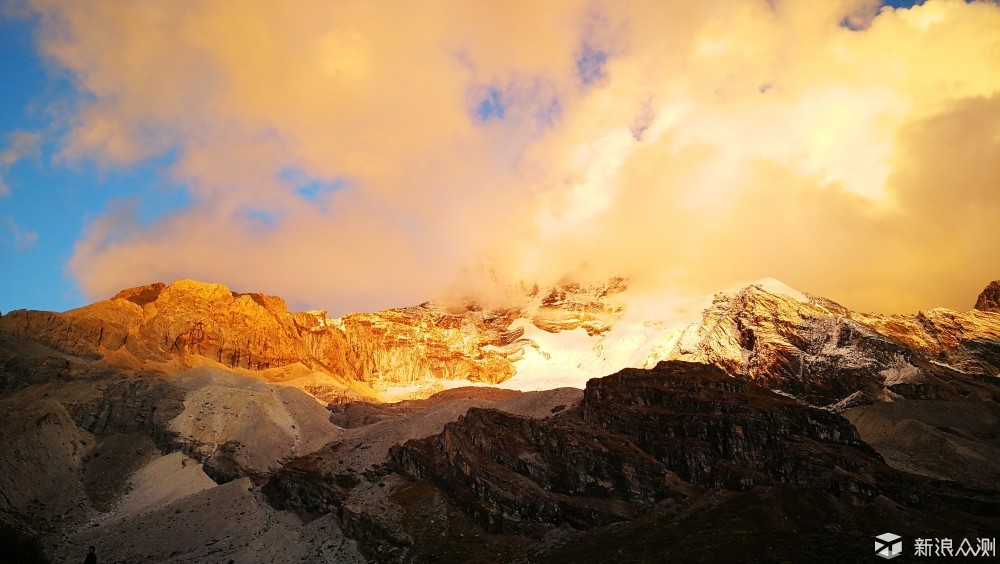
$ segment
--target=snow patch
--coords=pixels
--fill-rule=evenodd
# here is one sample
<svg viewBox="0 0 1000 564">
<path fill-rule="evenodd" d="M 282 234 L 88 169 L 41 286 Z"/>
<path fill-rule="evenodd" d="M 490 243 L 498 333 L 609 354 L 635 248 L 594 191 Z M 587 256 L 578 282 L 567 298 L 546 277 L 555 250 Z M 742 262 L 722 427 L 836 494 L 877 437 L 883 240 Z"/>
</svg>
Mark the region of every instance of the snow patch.
<svg viewBox="0 0 1000 564">
<path fill-rule="evenodd" d="M 711 304 L 711 295 L 698 300 L 683 300 L 674 295 L 658 294 L 629 295 L 621 319 L 606 333 L 590 336 L 582 328 L 556 333 L 550 333 L 540 329 L 527 319 L 521 318 L 514 321 L 508 329 L 524 329 L 523 339 L 532 342 L 523 349 L 523 356 L 514 362 L 516 375 L 497 387 L 531 392 L 559 387 L 585 387 L 588 380 L 609 375 L 625 368 L 652 368 L 657 362 L 671 358 L 679 348 L 685 335 L 695 334 L 702 317 L 702 311 Z"/>
<path fill-rule="evenodd" d="M 519 318 L 509 326 L 509 330 L 524 329 L 523 339 L 530 340 L 535 346 L 527 345 L 521 358 L 513 363 L 517 372 L 513 377 L 497 386 L 501 388 L 525 391 L 535 391 L 563 387 L 585 388 L 586 381 L 596 376 L 584 368 L 584 362 L 601 340 L 601 336 L 591 336 L 582 328 L 556 333 L 550 333 L 536 327 L 530 320 Z"/>
</svg>

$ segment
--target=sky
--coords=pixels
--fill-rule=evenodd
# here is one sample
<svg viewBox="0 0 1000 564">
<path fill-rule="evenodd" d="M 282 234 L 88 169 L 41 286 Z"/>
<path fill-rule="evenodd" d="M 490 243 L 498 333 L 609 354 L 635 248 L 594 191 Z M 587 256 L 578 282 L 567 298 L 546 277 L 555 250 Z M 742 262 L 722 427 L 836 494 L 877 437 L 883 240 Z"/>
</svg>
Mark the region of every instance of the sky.
<svg viewBox="0 0 1000 564">
<path fill-rule="evenodd" d="M 992 1 L 932 0 L 921 2 L 862 0 L 449 2 L 232 1 L 7 0 L 0 9 L 0 309 L 66 310 L 148 282 L 190 278 L 283 296 L 292 307 L 328 309 L 334 314 L 415 304 L 456 291 L 489 294 L 497 284 L 629 277 L 636 288 L 694 297 L 731 286 L 733 282 L 768 277 L 864 311 L 907 312 L 937 306 L 968 310 L 983 287 L 1000 274 L 1000 4 Z"/>
</svg>

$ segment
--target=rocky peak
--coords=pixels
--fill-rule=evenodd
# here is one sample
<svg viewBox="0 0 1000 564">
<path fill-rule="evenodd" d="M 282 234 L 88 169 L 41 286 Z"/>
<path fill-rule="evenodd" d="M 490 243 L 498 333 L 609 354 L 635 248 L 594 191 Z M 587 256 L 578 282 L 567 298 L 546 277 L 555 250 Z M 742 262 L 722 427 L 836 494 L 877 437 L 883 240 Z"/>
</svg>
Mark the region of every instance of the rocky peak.
<svg viewBox="0 0 1000 564">
<path fill-rule="evenodd" d="M 166 288 L 166 284 L 160 282 L 151 284 L 127 289 L 121 291 L 112 298 L 112 300 L 123 299 L 133 302 L 141 307 L 157 299 L 161 292 Z"/>
<path fill-rule="evenodd" d="M 170 285 L 159 283 L 123 290 L 112 298 L 60 314 L 56 313 L 19 310 L 0 318 L 0 332 L 35 339 L 64 352 L 131 366 L 137 363 L 168 371 L 214 362 L 230 368 L 261 370 L 301 363 L 309 367 L 319 367 L 336 377 L 352 376 L 347 359 L 340 353 L 343 335 L 334 328 L 324 327 L 323 335 L 316 335 L 306 327 L 300 327 L 281 298 L 260 294 L 243 294 L 232 291 L 224 285 L 178 279 Z M 308 316 L 300 316 L 306 323 Z"/>
<path fill-rule="evenodd" d="M 995 280 L 988 285 L 978 297 L 975 308 L 977 310 L 988 312 L 1000 313 L 1000 280 Z"/>
<path fill-rule="evenodd" d="M 941 309 L 926 310 L 913 315 L 885 315 L 857 313 L 830 300 L 757 284 L 735 292 L 718 293 L 703 314 L 701 322 L 688 329 L 666 358 L 710 363 L 733 373 L 743 373 L 765 387 L 782 390 L 816 405 L 831 405 L 858 392 L 871 399 L 890 400 L 902 396 L 917 399 L 939 398 L 956 394 L 978 393 L 955 381 L 950 369 L 975 374 L 1000 375 L 1000 321 L 984 316 Z"/>
</svg>

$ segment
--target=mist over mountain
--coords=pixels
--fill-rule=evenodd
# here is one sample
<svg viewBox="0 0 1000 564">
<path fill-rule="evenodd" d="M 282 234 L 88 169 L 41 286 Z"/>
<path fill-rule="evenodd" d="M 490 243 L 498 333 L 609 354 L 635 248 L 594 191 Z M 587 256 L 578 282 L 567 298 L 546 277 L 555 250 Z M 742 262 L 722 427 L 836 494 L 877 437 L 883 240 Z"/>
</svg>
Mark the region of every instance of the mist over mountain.
<svg viewBox="0 0 1000 564">
<path fill-rule="evenodd" d="M 126 289 L 107 300 L 62 313 L 16 310 L 0 315 L 0 435 L 6 452 L 0 464 L 0 516 L 5 542 L 29 561 L 71 561 L 82 546 L 98 545 L 104 562 L 221 560 L 293 562 L 570 561 L 585 554 L 605 560 L 683 559 L 705 561 L 868 558 L 871 536 L 889 530 L 912 536 L 988 537 L 1000 527 L 1000 448 L 995 431 L 1000 411 L 1000 316 L 994 306 L 998 282 L 992 282 L 966 312 L 935 308 L 904 316 L 860 313 L 768 278 L 691 303 L 637 289 L 620 276 L 598 283 L 519 284 L 490 301 L 460 295 L 403 308 L 329 318 L 323 311 L 290 312 L 281 298 L 186 279 Z"/>
</svg>

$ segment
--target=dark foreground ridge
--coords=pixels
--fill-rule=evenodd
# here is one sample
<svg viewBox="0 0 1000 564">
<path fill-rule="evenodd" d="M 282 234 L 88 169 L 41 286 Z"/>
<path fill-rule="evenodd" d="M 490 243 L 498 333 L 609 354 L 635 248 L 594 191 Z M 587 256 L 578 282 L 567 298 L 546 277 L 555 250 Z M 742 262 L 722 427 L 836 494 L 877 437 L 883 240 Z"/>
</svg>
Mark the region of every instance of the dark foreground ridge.
<svg viewBox="0 0 1000 564">
<path fill-rule="evenodd" d="M 997 492 L 928 479 L 891 469 L 844 417 L 765 390 L 712 366 L 677 361 L 661 363 L 651 370 L 628 369 L 590 382 L 579 405 L 538 420 L 491 409 L 472 409 L 437 435 L 392 448 L 389 462 L 365 477 L 323 476 L 321 461 L 304 459 L 292 462 L 264 488 L 274 505 L 314 515 L 335 511 L 371 559 L 382 561 L 414 562 L 455 561 L 641 561 L 671 557 L 687 561 L 842 561 L 870 557 L 871 537 L 887 530 L 926 536 L 986 536 L 1000 527 L 1000 497 Z M 381 511 L 368 513 L 362 500 L 370 489 L 383 492 Z"/>
</svg>

